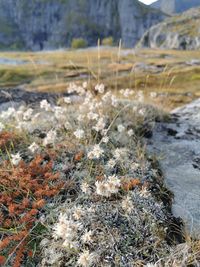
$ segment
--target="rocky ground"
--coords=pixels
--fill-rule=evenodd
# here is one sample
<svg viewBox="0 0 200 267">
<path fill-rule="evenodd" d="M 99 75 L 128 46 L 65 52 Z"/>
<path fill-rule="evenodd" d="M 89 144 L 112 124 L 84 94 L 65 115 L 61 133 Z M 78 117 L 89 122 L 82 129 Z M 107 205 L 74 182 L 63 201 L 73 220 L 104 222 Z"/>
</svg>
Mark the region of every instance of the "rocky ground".
<svg viewBox="0 0 200 267">
<path fill-rule="evenodd" d="M 161 122 L 156 124 L 152 138 L 149 142 L 149 150 L 154 152 L 159 159 L 167 187 L 174 193 L 173 211 L 174 215 L 184 219 L 187 229 L 188 234 L 196 238 L 200 236 L 200 156 L 200 100 L 198 99 L 190 104 L 172 111 L 171 121 L 165 123 Z"/>
</svg>

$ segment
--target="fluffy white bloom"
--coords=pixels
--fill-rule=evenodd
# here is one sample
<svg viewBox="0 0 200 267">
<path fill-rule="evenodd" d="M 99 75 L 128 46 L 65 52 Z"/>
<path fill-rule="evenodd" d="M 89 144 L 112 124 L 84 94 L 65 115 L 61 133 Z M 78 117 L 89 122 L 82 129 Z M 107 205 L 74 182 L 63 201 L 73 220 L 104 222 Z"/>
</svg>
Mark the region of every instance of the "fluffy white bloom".
<svg viewBox="0 0 200 267">
<path fill-rule="evenodd" d="M 85 134 L 84 130 L 80 129 L 79 129 L 75 131 L 74 134 L 77 139 L 81 139 L 84 138 L 84 134 Z"/>
<path fill-rule="evenodd" d="M 85 115 L 80 114 L 77 118 L 78 121 L 80 122 L 84 120 L 85 116 Z"/>
<path fill-rule="evenodd" d="M 105 89 L 105 88 L 104 84 L 98 84 L 95 86 L 95 90 L 102 94 L 104 93 Z"/>
<path fill-rule="evenodd" d="M 84 82 L 83 82 L 82 86 L 85 90 L 87 88 L 88 84 L 86 81 Z"/>
<path fill-rule="evenodd" d="M 103 98 L 101 98 L 103 102 L 107 102 L 111 101 L 112 93 L 110 91 L 106 93 L 101 97 Z"/>
<path fill-rule="evenodd" d="M 11 107 L 9 107 L 8 110 L 2 112 L 1 114 L 1 118 L 4 120 L 6 120 L 10 118 L 15 117 L 16 112 L 15 108 Z"/>
<path fill-rule="evenodd" d="M 125 148 L 118 148 L 113 151 L 113 155 L 116 160 L 124 159 L 127 155 L 127 149 Z"/>
<path fill-rule="evenodd" d="M 121 205 L 123 210 L 127 213 L 131 213 L 134 207 L 134 206 L 130 197 L 131 196 L 128 196 L 124 199 L 123 200 Z"/>
<path fill-rule="evenodd" d="M 121 182 L 119 178 L 114 175 L 109 177 L 103 181 L 97 181 L 95 184 L 96 188 L 96 192 L 97 194 L 102 196 L 109 197 L 113 194 L 118 193 L 118 191 L 121 185 Z"/>
<path fill-rule="evenodd" d="M 87 118 L 90 120 L 97 120 L 99 116 L 98 114 L 91 111 L 91 113 L 90 111 L 87 115 Z"/>
<path fill-rule="evenodd" d="M 138 112 L 139 115 L 144 116 L 145 114 L 145 109 L 140 109 Z"/>
<path fill-rule="evenodd" d="M 88 158 L 91 159 L 98 159 L 104 154 L 104 150 L 100 147 L 101 146 L 97 144 L 96 146 L 95 144 L 92 150 L 93 151 L 88 152 Z"/>
<path fill-rule="evenodd" d="M 136 171 L 140 166 L 140 164 L 135 162 L 134 161 L 131 165 L 131 169 L 132 171 Z"/>
<path fill-rule="evenodd" d="M 105 128 L 106 124 L 104 120 L 104 118 L 100 118 L 97 123 L 93 128 L 94 129 L 98 132 L 103 130 Z"/>
<path fill-rule="evenodd" d="M 66 117 L 66 109 L 62 107 L 58 106 L 54 107 L 54 114 L 57 120 L 61 121 L 65 121 Z"/>
<path fill-rule="evenodd" d="M 93 233 L 90 229 L 90 231 L 85 231 L 84 235 L 81 237 L 81 239 L 83 243 L 92 243 L 93 239 L 92 238 Z"/>
<path fill-rule="evenodd" d="M 91 192 L 91 190 L 89 184 L 87 182 L 83 182 L 80 187 L 83 193 L 88 194 L 92 193 Z"/>
<path fill-rule="evenodd" d="M 85 210 L 79 206 L 74 208 L 73 217 L 75 220 L 80 220 L 82 216 L 83 217 L 85 214 Z"/>
<path fill-rule="evenodd" d="M 12 154 L 11 155 L 11 163 L 15 166 L 17 166 L 22 159 L 19 153 L 15 154 L 16 155 Z"/>
<path fill-rule="evenodd" d="M 147 187 L 143 186 L 140 192 L 140 196 L 145 197 L 143 198 L 148 198 L 150 195 L 150 193 L 147 189 Z"/>
<path fill-rule="evenodd" d="M 83 267 L 89 267 L 93 265 L 95 258 L 95 257 L 94 253 L 91 253 L 87 250 L 83 251 L 80 255 L 79 253 L 79 257 L 77 263 L 77 264 Z"/>
<path fill-rule="evenodd" d="M 113 194 L 117 193 L 121 185 L 121 181 L 120 180 L 117 176 L 113 175 L 114 176 L 109 176 L 107 182 L 107 190 L 112 194 Z"/>
<path fill-rule="evenodd" d="M 53 229 L 53 234 L 54 238 L 61 238 L 65 241 L 64 243 L 69 245 L 73 242 L 74 242 L 77 237 L 78 231 L 82 229 L 82 224 L 74 221 L 72 219 L 68 219 L 66 215 L 61 214 L 59 217 L 58 223 L 56 224 L 55 225 Z"/>
<path fill-rule="evenodd" d="M 150 95 L 151 98 L 156 98 L 157 97 L 157 93 L 155 92 L 151 92 Z"/>
<path fill-rule="evenodd" d="M 107 165 L 106 163 L 107 168 L 111 169 L 115 167 L 116 163 L 116 160 L 114 159 L 110 159 L 107 163 Z"/>
<path fill-rule="evenodd" d="M 23 116 L 23 120 L 27 121 L 31 119 L 33 113 L 33 109 L 31 108 L 30 108 L 25 112 L 24 112 Z"/>
<path fill-rule="evenodd" d="M 28 148 L 32 153 L 35 153 L 38 149 L 39 151 L 39 147 L 35 142 L 31 144 Z"/>
<path fill-rule="evenodd" d="M 56 131 L 52 130 L 50 130 L 47 134 L 47 135 L 44 140 L 43 143 L 44 146 L 46 146 L 50 144 L 54 144 L 56 139 L 57 135 Z"/>
<path fill-rule="evenodd" d="M 111 99 L 111 103 L 113 107 L 117 107 L 118 103 L 117 98 L 116 97 L 112 95 Z"/>
<path fill-rule="evenodd" d="M 49 104 L 48 101 L 45 99 L 41 101 L 40 104 L 40 108 L 45 110 L 46 111 L 51 111 L 52 110 L 50 102 Z"/>
<path fill-rule="evenodd" d="M 125 127 L 122 125 L 118 125 L 118 127 L 117 128 L 119 133 L 121 133 L 125 131 Z"/>
<path fill-rule="evenodd" d="M 5 125 L 0 122 L 0 132 L 1 132 L 5 129 Z"/>
<path fill-rule="evenodd" d="M 144 95 L 143 91 L 139 90 L 141 91 L 138 91 L 137 96 L 137 98 L 139 102 L 143 102 L 144 100 Z"/>
<path fill-rule="evenodd" d="M 102 138 L 102 142 L 106 144 L 109 142 L 109 137 L 107 136 L 105 136 Z"/>
<path fill-rule="evenodd" d="M 72 102 L 70 97 L 64 97 L 63 99 L 64 103 L 69 104 L 73 103 Z"/>
<path fill-rule="evenodd" d="M 129 137 L 133 136 L 134 132 L 131 128 L 130 131 L 129 129 L 127 133 Z"/>
</svg>

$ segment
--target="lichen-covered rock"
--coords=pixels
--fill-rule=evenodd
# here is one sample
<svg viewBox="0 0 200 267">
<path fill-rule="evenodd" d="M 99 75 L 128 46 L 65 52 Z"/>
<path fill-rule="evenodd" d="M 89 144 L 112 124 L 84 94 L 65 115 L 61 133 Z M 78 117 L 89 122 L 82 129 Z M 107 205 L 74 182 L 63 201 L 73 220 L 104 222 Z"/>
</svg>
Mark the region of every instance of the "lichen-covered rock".
<svg viewBox="0 0 200 267">
<path fill-rule="evenodd" d="M 140 41 L 137 46 L 139 47 L 143 47 L 171 49 L 191 50 L 200 49 L 200 32 L 199 28 L 200 18 L 200 8 L 197 9 L 192 9 L 180 15 L 175 16 L 167 19 L 165 21 L 158 24 L 152 27 L 145 33 Z"/>
<path fill-rule="evenodd" d="M 72 39 L 81 37 L 85 39 L 89 45 L 96 45 L 98 38 L 103 38 L 112 35 L 117 42 L 121 37 L 125 46 L 133 46 L 148 28 L 162 20 L 165 16 L 161 11 L 153 9 L 143 4 L 136 0 L 113 0 L 109 1 L 105 0 L 32 0 L 0 0 L 0 47 L 25 48 L 34 50 L 45 49 L 50 49 L 68 46 L 71 44 Z"/>
</svg>

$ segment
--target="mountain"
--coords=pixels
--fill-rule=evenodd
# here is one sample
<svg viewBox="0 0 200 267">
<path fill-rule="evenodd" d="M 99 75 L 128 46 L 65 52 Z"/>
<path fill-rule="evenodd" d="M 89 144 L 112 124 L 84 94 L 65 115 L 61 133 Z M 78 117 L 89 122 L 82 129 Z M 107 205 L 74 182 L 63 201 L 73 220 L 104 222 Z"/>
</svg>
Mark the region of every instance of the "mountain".
<svg viewBox="0 0 200 267">
<path fill-rule="evenodd" d="M 177 13 L 181 13 L 191 8 L 197 7 L 200 6 L 200 0 L 159 0 L 151 4 L 152 7 L 157 8 L 165 12 L 170 14 Z"/>
<path fill-rule="evenodd" d="M 22 48 L 34 50 L 49 49 L 70 46 L 72 39 L 81 37 L 85 39 L 89 45 L 96 45 L 98 38 L 113 36 L 117 42 L 122 37 L 123 44 L 127 47 L 133 46 L 141 37 L 146 30 L 151 26 L 163 20 L 167 16 L 160 11 L 145 5 L 136 0 L 0 0 L 0 48 L 10 48 L 17 49 Z"/>
<path fill-rule="evenodd" d="M 193 50 L 200 49 L 200 27 L 199 29 L 200 21 L 200 8 L 195 8 L 187 11 L 181 14 L 169 18 L 162 22 L 156 25 L 151 27 L 143 36 L 137 46 L 138 47 L 162 48 L 171 49 Z"/>
</svg>

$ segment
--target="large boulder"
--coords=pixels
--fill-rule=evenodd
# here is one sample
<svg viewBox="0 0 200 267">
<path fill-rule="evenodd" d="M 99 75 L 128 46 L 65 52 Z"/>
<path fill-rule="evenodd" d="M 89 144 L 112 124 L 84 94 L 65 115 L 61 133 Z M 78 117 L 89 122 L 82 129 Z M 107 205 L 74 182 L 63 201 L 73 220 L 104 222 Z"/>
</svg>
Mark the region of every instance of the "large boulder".
<svg viewBox="0 0 200 267">
<path fill-rule="evenodd" d="M 165 20 L 165 21 L 158 24 L 150 28 L 143 36 L 137 46 L 138 47 L 158 48 L 171 49 L 191 50 L 195 50 L 200 48 L 200 27 L 199 29 L 200 21 L 200 8 L 195 9 L 191 9 L 187 11 L 180 15 L 174 16 Z"/>
</svg>

